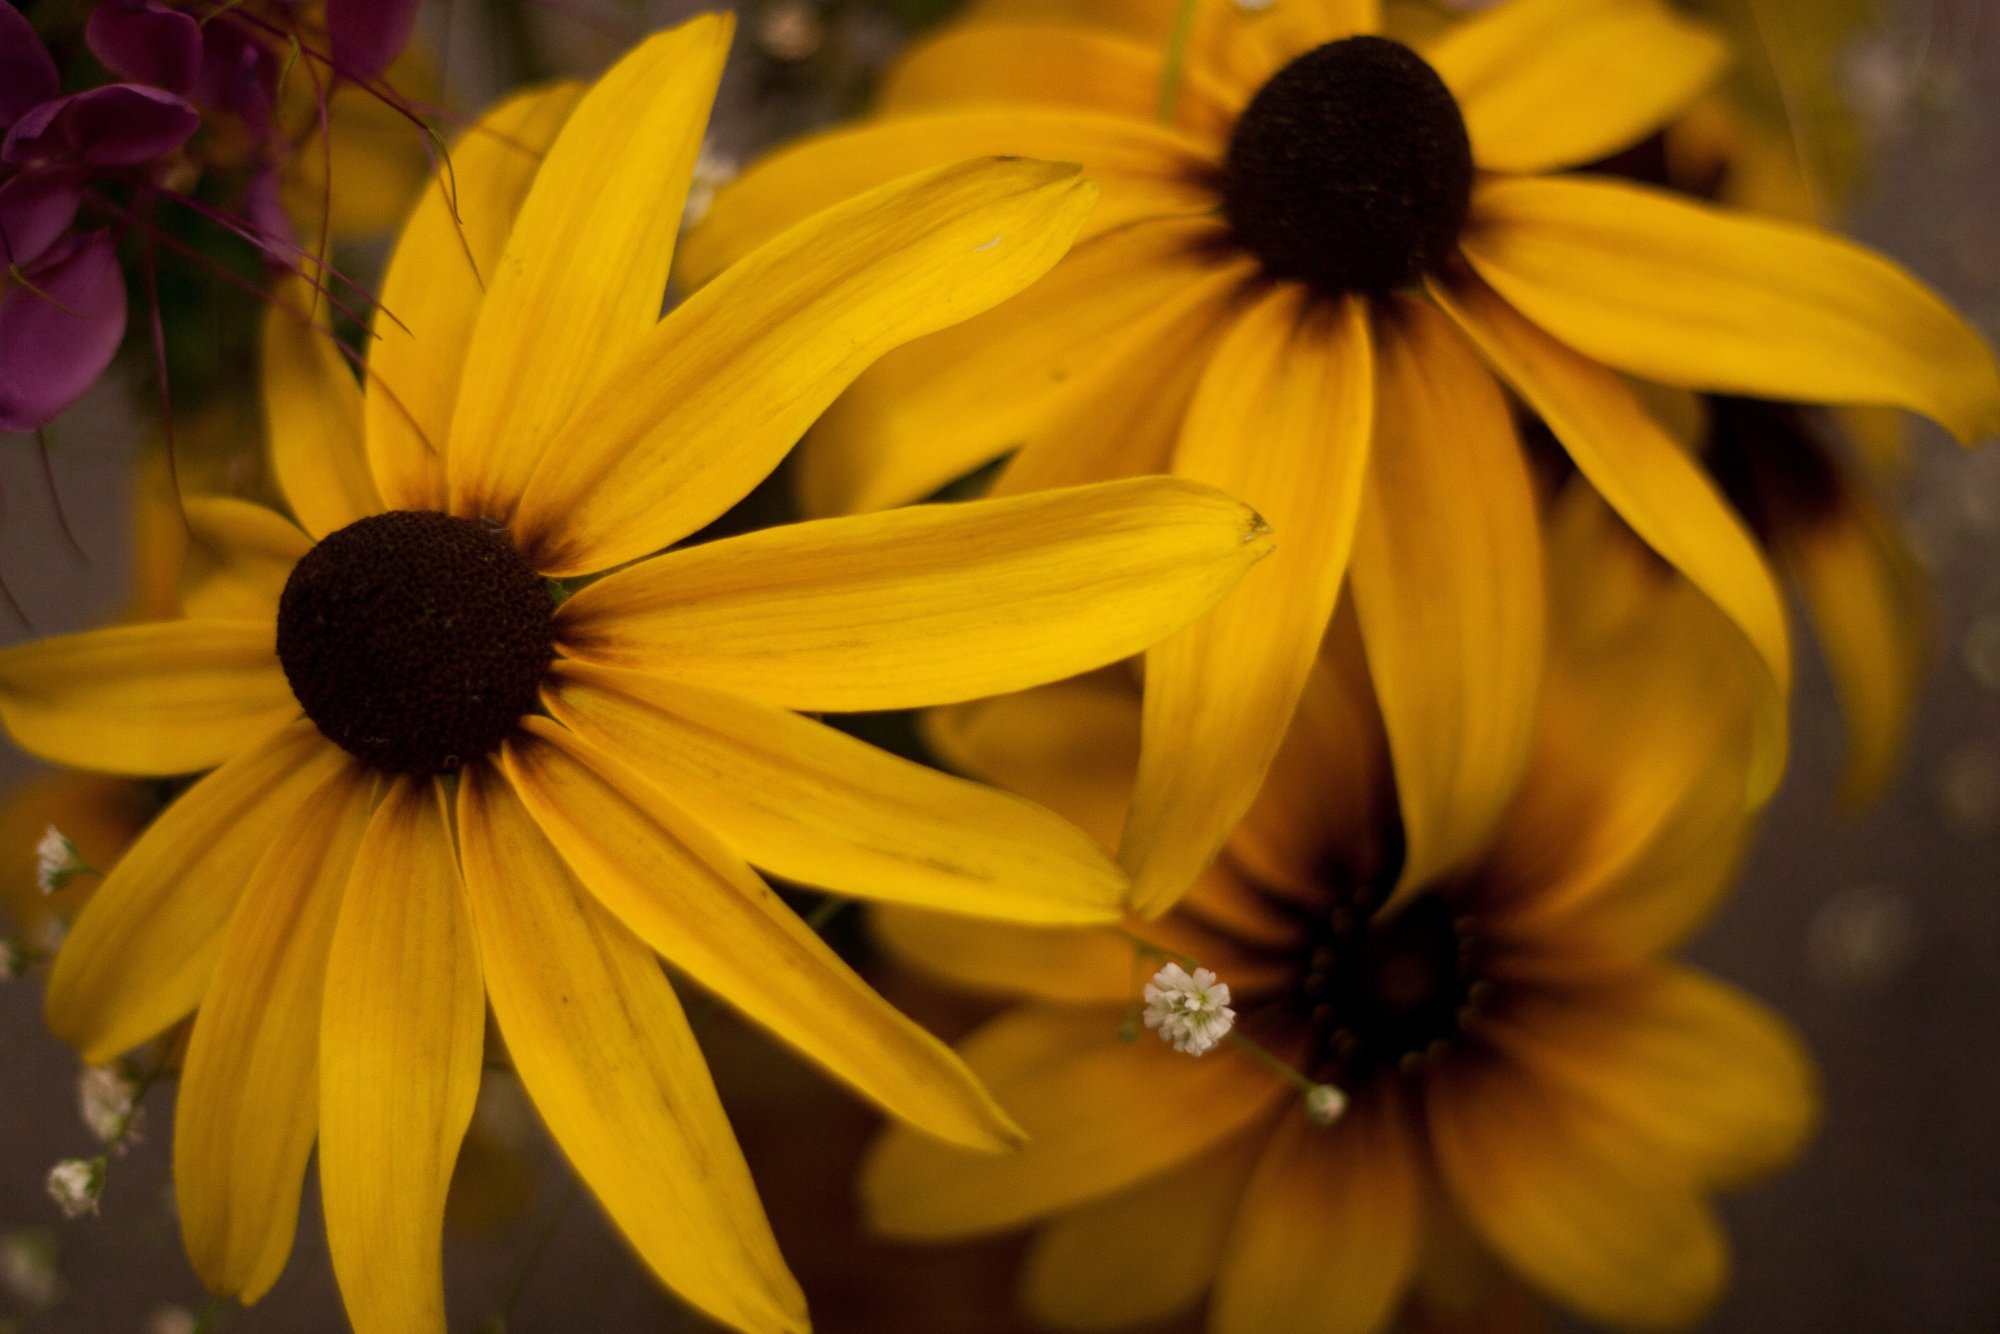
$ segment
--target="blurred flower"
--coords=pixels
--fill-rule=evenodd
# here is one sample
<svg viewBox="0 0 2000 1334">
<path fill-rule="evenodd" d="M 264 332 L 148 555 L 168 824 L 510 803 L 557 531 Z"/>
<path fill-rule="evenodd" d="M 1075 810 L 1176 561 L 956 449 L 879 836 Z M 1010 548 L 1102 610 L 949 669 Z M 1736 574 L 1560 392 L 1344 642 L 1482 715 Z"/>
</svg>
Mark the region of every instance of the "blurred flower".
<svg viewBox="0 0 2000 1334">
<path fill-rule="evenodd" d="M 31 1310 L 42 1310 L 56 1304 L 64 1295 L 64 1286 L 58 1266 L 58 1250 L 56 1237 L 52 1230 L 38 1227 L 12 1230 L 0 1235 L 0 1289 Z"/>
<path fill-rule="evenodd" d="M 958 1144 L 997 1148 L 1016 1130 L 948 1051 L 878 998 L 749 868 L 849 893 L 1037 922 L 1110 920 L 1123 879 L 1086 837 L 1034 807 L 889 756 L 791 711 L 902 708 L 1016 689 L 1120 659 L 1198 616 L 1270 547 L 1256 515 L 1206 486 L 1164 478 L 758 533 L 652 556 L 716 518 L 773 469 L 816 413 L 882 351 L 993 305 L 1050 268 L 1094 197 L 1073 167 L 980 161 L 926 173 L 829 211 L 754 254 L 662 320 L 659 299 L 731 25 L 706 17 L 645 42 L 586 92 L 568 85 L 516 96 L 470 131 L 403 231 L 389 265 L 361 388 L 299 289 L 271 310 L 264 332 L 263 396 L 274 472 L 296 520 L 234 498 L 190 500 L 186 619 L 94 631 L 0 652 L 0 714 L 19 743 L 56 761 L 139 775 L 214 769 L 155 821 L 92 897 L 52 970 L 50 1024 L 99 1062 L 197 1011 L 180 1080 L 174 1151 L 182 1229 L 197 1269 L 213 1290 L 254 1302 L 283 1269 L 315 1137 L 330 1248 L 349 1314 L 359 1329 L 443 1329 L 438 1225 L 481 1072 L 484 1000 L 542 1120 L 648 1264 L 696 1307 L 742 1330 L 802 1329 L 805 1316 L 655 950 L 884 1108 Z"/>
<path fill-rule="evenodd" d="M 43 894 L 52 894 L 62 889 L 77 874 L 92 869 L 81 858 L 74 844 L 53 825 L 48 825 L 36 849 L 37 866 L 36 873 L 36 886 Z"/>
<path fill-rule="evenodd" d="M 1593 1321 L 1650 1328 L 1689 1324 L 1715 1299 L 1725 1276 L 1725 1244 L 1706 1197 L 1777 1167 L 1796 1153 L 1815 1119 L 1814 1074 L 1791 1029 L 1749 997 L 1662 957 L 1709 913 L 1750 832 L 1741 796 L 1752 691 L 1750 664 L 1724 620 L 1652 557 L 1605 542 L 1605 513 L 1587 496 L 1556 516 L 1554 633 L 1532 760 L 1487 845 L 1416 886 L 1400 878 L 1403 834 L 1386 745 L 1350 623 L 1340 623 L 1258 801 L 1218 862 L 1173 913 L 1126 929 L 1231 978 L 1238 1032 L 1293 1067 L 1304 1093 L 1231 1044 L 1198 1063 L 1118 1036 L 1133 981 L 1131 944 L 1113 932 L 974 925 L 905 909 L 877 910 L 878 935 L 894 954 L 936 978 L 1015 1002 L 960 1047 L 1032 1136 L 1016 1155 L 982 1159 L 891 1129 L 863 1172 L 863 1197 L 875 1226 L 902 1239 L 942 1240 L 1035 1226 L 1021 1282 L 1032 1313 L 1064 1328 L 1104 1328 L 1166 1317 L 1210 1293 L 1209 1329 L 1361 1334 L 1388 1326 L 1405 1300 L 1464 1305 L 1446 1291 L 1500 1262 Z M 929 735 L 955 764 L 1114 834 L 1136 761 L 1140 709 L 1124 683 L 1099 678 L 934 714 Z"/>
<path fill-rule="evenodd" d="M 72 1159 L 60 1160 L 49 1172 L 46 1179 L 47 1192 L 68 1219 L 97 1213 L 104 1180 L 104 1162 L 100 1159 Z"/>
<path fill-rule="evenodd" d="M 87 1066 L 79 1077 L 78 1093 L 79 1113 L 87 1128 L 102 1142 L 124 1142 L 137 1138 L 136 1127 L 143 1109 L 138 1105 L 139 1084 L 117 1065 Z"/>
<path fill-rule="evenodd" d="M 1098 6 L 1071 0 L 982 0 L 968 19 L 919 44 L 889 73 L 876 119 L 783 149 L 724 190 L 683 251 L 683 277 L 696 287 L 729 259 L 817 207 L 904 172 L 979 151 L 1081 161 L 1106 191 L 1077 248 L 1047 279 L 986 317 L 886 358 L 829 413 L 803 458 L 804 499 L 815 513 L 870 510 L 918 498 L 1018 447 L 995 492 L 1163 470 L 1212 482 L 1246 498 L 1284 535 L 1277 555 L 1215 616 L 1151 654 L 1146 665 L 1147 742 L 1123 854 L 1146 912 L 1168 905 L 1211 856 L 1251 798 L 1283 731 L 1347 572 L 1402 784 L 1443 763 L 1458 763 L 1465 785 L 1436 810 L 1405 803 L 1419 876 L 1489 833 L 1524 751 L 1541 639 L 1536 520 L 1518 444 L 1495 373 L 1546 419 L 1579 467 L 1640 535 L 1734 619 L 1768 666 L 1751 795 L 1768 795 L 1782 769 L 1789 655 L 1783 606 L 1761 553 L 1713 485 L 1647 414 L 1619 372 L 1693 388 L 1770 398 L 1891 403 L 1928 413 L 1968 440 L 2000 430 L 2000 375 L 1983 340 L 1931 292 L 1890 262 L 1828 234 L 1721 212 L 1615 181 L 1557 174 L 1644 139 L 1691 104 L 1727 64 L 1727 48 L 1706 28 L 1654 3 L 1513 0 L 1449 28 L 1417 50 L 1370 35 L 1371 3 L 1277 3 L 1260 15 L 1203 3 L 1184 47 L 1173 45 L 1174 3 Z"/>
</svg>

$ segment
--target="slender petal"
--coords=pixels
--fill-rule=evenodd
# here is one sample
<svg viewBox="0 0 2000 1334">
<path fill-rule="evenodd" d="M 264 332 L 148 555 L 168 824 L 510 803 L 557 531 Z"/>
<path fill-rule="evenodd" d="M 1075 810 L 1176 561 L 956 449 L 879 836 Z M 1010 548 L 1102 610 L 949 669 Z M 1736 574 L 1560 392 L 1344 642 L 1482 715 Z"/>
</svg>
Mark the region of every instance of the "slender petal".
<svg viewBox="0 0 2000 1334">
<path fill-rule="evenodd" d="M 213 983 L 202 1000 L 182 1068 L 173 1141 L 175 1186 L 182 1233 L 193 1265 L 211 1291 L 253 1303 L 275 1282 L 291 1251 L 304 1175 L 318 1123 L 320 1019 L 328 957 L 345 885 L 369 817 L 375 780 L 357 761 L 344 761 L 295 812 L 259 862 L 223 936 Z"/>
<path fill-rule="evenodd" d="M 1024 926 L 967 919 L 933 911 L 887 906 L 872 911 L 868 918 L 875 939 L 899 962 L 961 990 L 1004 999 L 1028 998 L 1069 1004 L 1116 1005 L 1128 1002 L 1143 986 L 1142 970 L 1131 942 L 1110 931 Z"/>
<path fill-rule="evenodd" d="M 928 506 L 771 529 L 671 553 L 591 583 L 557 610 L 557 642 L 570 655 L 606 665 L 637 667 L 790 709 L 848 711 L 913 707 L 1002 693 L 1092 669 L 1148 647 L 1208 609 L 1271 545 L 1256 513 L 1209 487 L 1153 477 L 1011 499 Z"/>
<path fill-rule="evenodd" d="M 656 323 L 692 173 L 733 30 L 729 15 L 704 15 L 643 42 L 589 88 L 568 118 L 528 191 L 489 285 L 466 353 L 463 388 L 455 403 L 445 459 L 450 512 L 502 521 L 511 517 L 531 473 L 572 414 Z"/>
<path fill-rule="evenodd" d="M 1460 101 L 1479 166 L 1489 171 L 1528 173 L 1558 170 L 1605 157 L 1652 134 L 1685 109 L 1730 63 L 1730 49 L 1717 33 L 1654 0 L 1511 0 L 1452 28 L 1424 53 Z"/>
<path fill-rule="evenodd" d="M 643 770 L 738 856 L 790 880 L 877 900 L 915 904 L 945 911 L 1045 923 L 1112 920 L 1125 887 L 1119 870 L 1080 830 L 1027 801 L 914 764 L 793 713 L 657 676 L 560 662 L 543 697 L 552 715 L 581 736 Z"/>
<path fill-rule="evenodd" d="M 1491 375 L 1450 321 L 1420 300 L 1402 302 L 1381 321 L 1381 424 L 1369 477 L 1353 571 L 1354 599 L 1370 671 L 1389 739 L 1406 843 L 1403 884 L 1421 886 L 1481 853 L 1515 791 L 1533 734 L 1544 647 L 1543 560 L 1534 491 L 1508 405 Z"/>
<path fill-rule="evenodd" d="M 980 155 L 1011 155 L 1080 164 L 1104 191 L 1082 234 L 1090 237 L 1142 218 L 1209 212 L 1215 205 L 1213 151 L 1203 140 L 1133 117 L 1066 109 L 1008 105 L 904 116 L 809 136 L 762 160 L 719 194 L 710 212 L 682 243 L 679 276 L 689 288 L 704 285 L 730 265 L 795 224 L 835 204 L 900 177 Z"/>
<path fill-rule="evenodd" d="M 1191 1162 L 1141 1182 L 1124 1191 L 1064 1213 L 1036 1231 L 1021 1273 L 1022 1301 L 1031 1314 L 1051 1326 L 1069 1330 L 1108 1330 L 1160 1321 L 1192 1306 L 1205 1293 L 1221 1264 L 1238 1205 L 1260 1149 L 1260 1136 L 1252 1132 Z M 1304 1321 L 1298 1330 L 1317 1328 Z"/>
<path fill-rule="evenodd" d="M 867 511 L 920 500 L 1035 435 L 1060 405 L 1080 393 L 1097 399 L 1106 367 L 1124 371 L 1130 348 L 1158 343 L 1162 324 L 1180 324 L 1215 299 L 1209 265 L 1197 248 L 1218 231 L 1213 219 L 1170 218 L 1143 221 L 1091 239 L 1075 248 L 1042 279 L 987 313 L 890 353 L 858 378 L 813 430 L 801 456 L 800 487 L 808 512 L 816 516 Z M 1154 361 L 1142 379 L 1152 395 L 1171 384 Z M 1090 453 L 1102 453 L 1116 437 L 1103 425 Z"/>
<path fill-rule="evenodd" d="M 1463 251 L 1483 278 L 1530 320 L 1593 359 L 1644 377 L 1686 387 L 1817 402 L 1896 405 L 1929 415 L 1965 443 L 2000 434 L 2000 372 L 1988 343 L 1938 296 L 1897 264 L 1844 240 L 1790 223 L 1740 216 L 1655 190 L 1606 179 L 1487 180 L 1478 188 Z"/>
<path fill-rule="evenodd" d="M 364 411 L 370 469 L 388 507 L 438 510 L 444 499 L 444 453 L 464 362 L 487 286 L 495 278 L 508 234 L 543 158 L 582 92 L 577 85 L 563 84 L 517 94 L 492 109 L 455 141 L 402 228 L 386 268 L 372 333 Z"/>
<path fill-rule="evenodd" d="M 871 1224 L 891 1237 L 945 1239 L 998 1231 L 1122 1189 L 1202 1154 L 1263 1118 L 1281 1100 L 1294 1096 L 1286 1085 L 1229 1048 L 1193 1060 L 1147 1034 L 1141 1041 L 1119 1042 L 1120 1008 L 1020 1007 L 987 1024 L 961 1047 L 966 1060 L 1028 1129 L 1030 1144 L 1010 1156 L 976 1156 L 895 1129 L 878 1142 L 863 1167 L 861 1190 Z"/>
<path fill-rule="evenodd" d="M 301 279 L 293 279 L 271 303 L 263 327 L 262 389 L 266 435 L 277 480 L 294 515 L 313 537 L 321 538 L 383 508 L 369 473 L 363 437 L 362 393 L 327 324 L 327 304 Z"/>
<path fill-rule="evenodd" d="M 1742 524 L 1700 469 L 1647 414 L 1619 378 L 1543 333 L 1482 283 L 1470 280 L 1450 290 L 1433 284 L 1432 294 L 1476 342 L 1487 359 L 1548 424 L 1586 478 L 1642 539 L 1707 595 L 1736 624 L 1765 665 L 1770 685 L 1757 719 L 1758 748 L 1749 777 L 1752 801 L 1761 802 L 1775 787 L 1786 761 L 1786 715 L 1791 679 L 1789 637 L 1782 601 L 1764 559 Z"/>
<path fill-rule="evenodd" d="M 93 1064 L 105 1063 L 184 1017 L 199 1003 L 215 968 L 223 931 L 259 860 L 290 828 L 302 802 L 347 762 L 344 753 L 327 743 L 310 722 L 301 720 L 247 750 L 198 783 L 165 810 L 114 866 L 76 919 L 53 965 L 46 1004 L 49 1027 Z"/>
<path fill-rule="evenodd" d="M 279 600 L 292 568 L 311 546 L 311 540 L 285 517 L 261 505 L 224 496 L 189 497 L 183 504 L 188 540 L 181 572 L 181 609 L 192 620 L 245 620 L 275 623 Z"/>
<path fill-rule="evenodd" d="M 636 935 L 703 986 L 896 1117 L 950 1143 L 991 1151 L 1019 1143 L 1020 1133 L 948 1047 L 899 1014 L 852 971 L 754 872 L 649 780 L 546 720 L 528 719 L 525 734 L 506 743 L 501 763 L 518 796 L 584 885 Z"/>
<path fill-rule="evenodd" d="M 666 546 L 721 515 L 771 471 L 815 419 L 873 360 L 894 347 L 990 308 L 1048 271 L 1066 250 L 1097 192 L 1073 167 L 1037 161 L 969 161 L 891 184 L 825 211 L 761 248 L 688 299 L 606 374 L 534 474 L 514 525 L 516 539 L 543 572 L 561 575 L 604 570 Z"/>
<path fill-rule="evenodd" d="M 1385 1097 L 1360 1100 L 1333 1128 L 1319 1127 L 1298 1109 L 1283 1117 L 1244 1193 L 1217 1281 L 1211 1327 L 1217 1334 L 1257 1334 L 1280 1329 L 1314 1330 L 1316 1334 L 1371 1334 L 1391 1315 L 1415 1268 L 1426 1190 L 1421 1155 L 1400 1108 Z"/>
<path fill-rule="evenodd" d="M 347 1315 L 358 1334 L 442 1334 L 446 1327 L 441 1249 L 446 1195 L 480 1082 L 484 1035 L 485 997 L 443 789 L 432 780 L 397 778 L 372 818 L 355 858 L 331 944 L 320 1023 L 319 1169 L 328 1240 Z"/>
<path fill-rule="evenodd" d="M 80 768 L 143 775 L 177 774 L 214 767 L 300 715 L 276 655 L 272 621 L 170 621 L 111 627 L 27 643 L 0 651 L 0 718 L 17 744 L 41 757 Z"/>
<path fill-rule="evenodd" d="M 1623 1136 L 1507 1061 L 1453 1067 L 1430 1084 L 1428 1106 L 1432 1146 L 1446 1186 L 1487 1243 L 1518 1271 L 1588 1319 L 1621 1326 L 1680 1328 L 1695 1324 L 1719 1292 L 1727 1262 L 1724 1239 L 1696 1178 L 1660 1161 L 1651 1143 Z"/>
<path fill-rule="evenodd" d="M 75 404 L 106 369 L 125 336 L 128 299 L 114 238 L 105 232 L 73 233 L 53 244 L 34 267 L 32 284 L 10 281 L 0 291 L 0 432 L 36 431 Z"/>
<path fill-rule="evenodd" d="M 567 869 L 501 775 L 481 764 L 461 777 L 458 807 L 463 871 L 490 1002 L 518 1074 L 556 1141 L 635 1249 L 663 1281 L 704 1313 L 747 1334 L 802 1334 L 808 1327 L 803 1297 L 785 1267 L 693 1035 L 654 954 L 603 908 Z"/>
<path fill-rule="evenodd" d="M 1284 285 L 1247 313 L 1218 348 L 1188 414 L 1174 460 L 1175 472 L 1237 494 L 1265 515 L 1276 531 L 1276 553 L 1211 614 L 1147 654 L 1144 746 L 1120 856 L 1134 877 L 1133 904 L 1148 917 L 1164 912 L 1200 874 L 1254 799 L 1303 689 L 1347 571 L 1369 456 L 1373 414 L 1372 353 L 1364 303 L 1350 300 L 1330 320 L 1316 312 L 1301 289 Z"/>
</svg>

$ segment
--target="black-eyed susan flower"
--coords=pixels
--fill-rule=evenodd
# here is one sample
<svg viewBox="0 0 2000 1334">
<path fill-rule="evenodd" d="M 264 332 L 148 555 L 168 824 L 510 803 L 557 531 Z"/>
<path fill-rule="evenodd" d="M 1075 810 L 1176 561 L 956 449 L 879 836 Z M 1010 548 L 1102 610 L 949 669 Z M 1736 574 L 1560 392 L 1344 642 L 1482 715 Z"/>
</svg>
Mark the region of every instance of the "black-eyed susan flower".
<svg viewBox="0 0 2000 1334">
<path fill-rule="evenodd" d="M 1727 1247 L 1708 1198 L 1786 1162 L 1811 1129 L 1816 1101 L 1811 1064 L 1786 1024 L 1745 995 L 1664 957 L 1722 891 L 1748 832 L 1741 796 L 1751 691 L 1740 642 L 1711 608 L 1642 549 L 1602 547 L 1565 513 L 1559 554 L 1594 566 L 1589 577 L 1557 578 L 1549 675 L 1532 758 L 1501 822 L 1479 853 L 1438 880 L 1398 893 L 1402 836 L 1381 721 L 1345 623 L 1309 688 L 1263 792 L 1222 856 L 1173 913 L 1116 932 L 966 925 L 901 908 L 877 914 L 882 939 L 920 971 L 1008 1003 L 960 1049 L 1031 1134 L 1019 1154 L 983 1160 L 891 1129 L 863 1168 L 862 1194 L 873 1225 L 895 1238 L 934 1241 L 1033 1228 L 1020 1282 L 1029 1311 L 1056 1328 L 1107 1329 L 1159 1319 L 1207 1299 L 1214 1334 L 1359 1334 L 1393 1327 L 1409 1302 L 1446 1312 L 1516 1300 L 1518 1279 L 1594 1321 L 1646 1329 L 1690 1324 L 1722 1287 Z M 932 735 L 963 768 L 1041 798 L 1114 839 L 1139 747 L 1139 704 L 1123 682 L 1090 679 L 942 712 Z M 1197 1060 L 1137 1029 L 1132 1019 L 1140 982 L 1161 957 L 1205 968 L 1229 988 L 1236 1030 Z"/>
<path fill-rule="evenodd" d="M 1382 36 L 1374 1 L 981 0 L 969 19 L 920 44 L 889 73 L 875 119 L 783 149 L 724 191 L 682 256 L 694 282 L 802 214 L 901 170 L 979 150 L 1080 160 L 1106 188 L 1083 241 L 1044 282 L 980 320 L 887 357 L 831 413 L 805 459 L 806 500 L 822 513 L 903 503 L 1014 449 L 1000 491 L 1160 470 L 1213 481 L 1257 504 L 1284 537 L 1279 552 L 1220 614 L 1148 655 L 1145 755 L 1122 854 L 1149 911 L 1169 903 L 1209 859 L 1256 792 L 1344 582 L 1350 585 L 1387 722 L 1398 781 L 1437 804 L 1403 803 L 1412 874 L 1423 877 L 1462 861 L 1490 832 L 1527 747 L 1541 634 L 1535 514 L 1497 375 L 1548 422 L 1580 469 L 1644 539 L 1726 611 L 1766 661 L 1769 681 L 1752 796 L 1769 791 L 1782 765 L 1788 649 L 1782 604 L 1755 544 L 1701 471 L 1649 417 L 1618 372 L 1696 389 L 1780 399 L 1891 404 L 1930 414 L 1966 440 L 2000 431 L 2000 377 L 1987 346 L 1942 301 L 1890 261 L 1811 229 L 1736 216 L 1624 183 L 1561 173 L 1646 137 L 1702 91 L 1728 59 L 1715 35 L 1653 0 L 1509 0 L 1415 48 Z"/>
<path fill-rule="evenodd" d="M 1053 265 L 1089 208 L 1092 188 L 1069 166 L 983 159 L 912 176 L 801 224 L 661 319 L 669 254 L 732 27 L 711 16 L 648 40 L 591 87 L 524 93 L 486 116 L 405 225 L 389 265 L 363 390 L 297 309 L 274 308 L 265 332 L 263 384 L 272 462 L 292 517 L 232 498 L 194 501 L 185 618 L 47 640 L 0 652 L 0 721 L 34 753 L 119 774 L 212 771 L 173 803 L 110 872 L 54 961 L 47 1012 L 56 1032 L 100 1062 L 195 1013 L 180 1079 L 173 1155 L 181 1221 L 194 1266 L 215 1291 L 256 1300 L 286 1263 L 307 1159 L 317 1142 L 328 1238 L 347 1310 L 360 1330 L 443 1329 L 438 1219 L 479 1078 L 485 1008 L 550 1132 L 646 1263 L 693 1305 L 743 1331 L 803 1330 L 804 1303 L 779 1254 L 659 954 L 891 1113 L 967 1146 L 1000 1147 L 1018 1131 L 945 1047 L 895 1013 L 784 907 L 751 866 L 839 891 L 1036 921 L 1110 918 L 1123 878 L 1090 840 L 1028 804 L 887 756 L 792 711 L 894 708 L 1014 689 L 1117 658 L 1172 631 L 1219 596 L 1269 545 L 1254 513 L 1208 488 L 1166 479 L 759 532 L 655 555 L 725 511 L 775 465 L 815 414 L 883 349 L 992 305 Z"/>
</svg>

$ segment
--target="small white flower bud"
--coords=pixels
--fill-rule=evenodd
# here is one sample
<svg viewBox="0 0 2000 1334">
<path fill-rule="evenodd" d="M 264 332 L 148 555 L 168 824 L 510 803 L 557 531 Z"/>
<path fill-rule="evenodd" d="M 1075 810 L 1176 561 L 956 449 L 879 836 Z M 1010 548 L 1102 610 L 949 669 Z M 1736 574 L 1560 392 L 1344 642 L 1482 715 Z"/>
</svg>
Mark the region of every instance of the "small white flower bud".
<svg viewBox="0 0 2000 1334">
<path fill-rule="evenodd" d="M 49 1194 L 67 1218 L 72 1219 L 97 1212 L 104 1181 L 104 1163 L 102 1159 L 84 1159 L 72 1158 L 59 1161 L 49 1172 L 46 1185 Z"/>
<path fill-rule="evenodd" d="M 135 1137 L 140 1110 L 135 1104 L 137 1086 L 127 1074 L 113 1066 L 86 1067 L 79 1078 L 78 1095 L 80 1115 L 85 1124 L 100 1141 L 108 1143 L 117 1139 Z"/>
<path fill-rule="evenodd" d="M 199 1319 L 195 1313 L 181 1306 L 168 1304 L 155 1307 L 148 1317 L 146 1327 L 146 1334 L 193 1334 L 199 1327 Z"/>
<path fill-rule="evenodd" d="M 91 868 L 81 857 L 74 843 L 54 826 L 49 824 L 37 846 L 37 885 L 43 894 L 52 894 L 64 888 L 74 876 Z"/>
<path fill-rule="evenodd" d="M 50 1229 L 37 1227 L 14 1230 L 0 1236 L 0 1290 L 30 1310 L 43 1310 L 56 1304 L 63 1297 L 64 1287 L 57 1265 L 58 1248 L 54 1234 Z"/>
<path fill-rule="evenodd" d="M 705 142 L 700 149 L 685 202 L 681 225 L 684 230 L 695 226 L 709 213 L 718 191 L 740 174 L 741 165 L 735 157 L 719 150 L 711 142 Z"/>
<path fill-rule="evenodd" d="M 1338 1088 L 1329 1084 L 1317 1084 L 1305 1093 L 1304 1098 L 1307 1113 L 1314 1122 L 1322 1126 L 1331 1126 L 1343 1116 L 1348 1104 L 1347 1096 Z"/>
<path fill-rule="evenodd" d="M 1144 988 L 1146 1028 L 1157 1030 L 1162 1039 L 1181 1052 L 1199 1057 L 1214 1046 L 1230 1031 L 1236 1014 L 1230 1007 L 1230 987 L 1218 981 L 1211 969 L 1197 968 L 1191 975 L 1178 963 L 1169 963 L 1158 971 Z"/>
</svg>

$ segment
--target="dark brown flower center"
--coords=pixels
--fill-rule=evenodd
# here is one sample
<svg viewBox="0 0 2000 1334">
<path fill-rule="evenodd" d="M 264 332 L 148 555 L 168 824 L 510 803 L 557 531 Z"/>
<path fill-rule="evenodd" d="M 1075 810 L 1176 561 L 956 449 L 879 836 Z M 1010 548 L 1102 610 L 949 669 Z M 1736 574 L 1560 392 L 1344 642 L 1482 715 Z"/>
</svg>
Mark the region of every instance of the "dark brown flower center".
<svg viewBox="0 0 2000 1334">
<path fill-rule="evenodd" d="M 1358 36 L 1323 45 L 1291 61 L 1257 92 L 1234 127 L 1224 167 L 1223 210 L 1235 236 L 1276 277 L 1307 282 L 1324 295 L 1381 294 L 1406 285 L 1443 263 L 1453 250 L 1468 216 L 1474 167 L 1466 125 L 1455 98 L 1433 68 L 1406 45 L 1377 36 Z"/>
<path fill-rule="evenodd" d="M 552 602 L 544 583 L 504 534 L 483 522 L 426 511 L 393 511 L 360 520 L 318 542 L 296 565 L 281 596 L 277 624 L 277 651 L 294 694 L 309 717 L 329 739 L 372 766 L 395 773 L 432 774 L 450 771 L 493 750 L 535 705 L 538 686 L 552 657 Z"/>
</svg>

